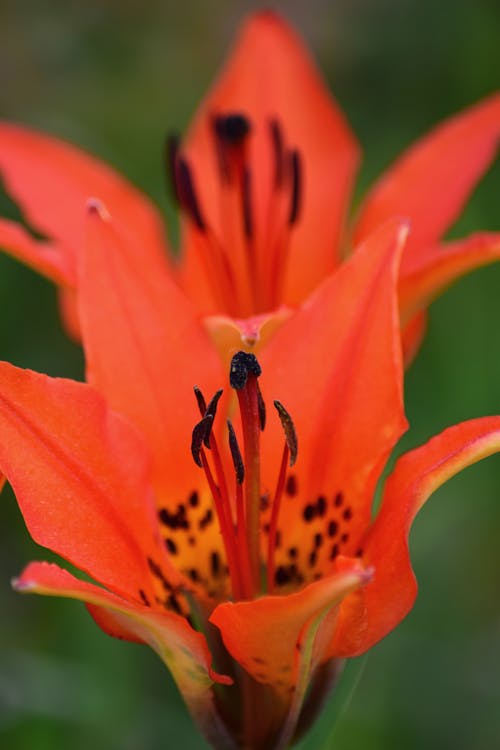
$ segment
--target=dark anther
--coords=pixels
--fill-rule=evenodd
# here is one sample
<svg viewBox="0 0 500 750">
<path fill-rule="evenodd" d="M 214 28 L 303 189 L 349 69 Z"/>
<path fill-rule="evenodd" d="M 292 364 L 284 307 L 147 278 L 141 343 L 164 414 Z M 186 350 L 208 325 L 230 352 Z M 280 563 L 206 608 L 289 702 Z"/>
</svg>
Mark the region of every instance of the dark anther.
<svg viewBox="0 0 500 750">
<path fill-rule="evenodd" d="M 244 140 L 250 131 L 250 123 L 247 117 L 240 113 L 229 113 L 231 114 L 217 116 L 214 120 L 214 126 L 216 134 L 221 141 L 233 145 L 238 145 Z"/>
<path fill-rule="evenodd" d="M 287 479 L 285 488 L 286 494 L 290 496 L 290 497 L 294 497 L 297 493 L 297 481 L 295 475 L 289 475 Z"/>
<path fill-rule="evenodd" d="M 261 431 L 264 431 L 266 423 L 266 408 L 265 403 L 259 386 L 257 382 L 257 397 L 258 403 L 259 423 Z"/>
<path fill-rule="evenodd" d="M 230 368 L 230 384 L 233 389 L 240 390 L 244 388 L 247 382 L 248 375 L 252 375 L 258 378 L 261 374 L 261 368 L 255 355 L 243 351 L 239 351 L 232 357 Z"/>
<path fill-rule="evenodd" d="M 166 139 L 164 149 L 164 158 L 167 165 L 168 187 L 172 191 L 174 199 L 180 204 L 181 200 L 177 178 L 177 160 L 179 152 L 180 140 L 178 134 L 169 134 Z"/>
<path fill-rule="evenodd" d="M 212 415 L 207 415 L 198 423 L 195 426 L 192 433 L 191 452 L 194 460 L 197 465 L 202 468 L 203 464 L 200 455 L 202 445 L 206 440 L 209 437 L 213 421 Z"/>
<path fill-rule="evenodd" d="M 197 402 L 200 413 L 202 417 L 205 415 L 207 407 L 206 405 L 206 401 L 201 391 L 197 385 L 193 387 L 194 392 Z"/>
<path fill-rule="evenodd" d="M 177 179 L 177 190 L 181 204 L 189 214 L 191 218 L 200 231 L 204 232 L 207 228 L 201 211 L 196 192 L 193 179 L 190 168 L 186 160 L 182 158 L 178 158 L 176 171 Z"/>
<path fill-rule="evenodd" d="M 298 221 L 301 205 L 302 179 L 302 166 L 300 154 L 297 150 L 293 150 L 290 155 L 290 159 L 292 186 L 290 208 L 288 222 L 290 226 Z"/>
<path fill-rule="evenodd" d="M 279 188 L 282 184 L 283 180 L 283 160 L 284 156 L 283 139 L 282 131 L 278 120 L 272 119 L 270 122 L 270 129 L 272 144 L 274 155 L 275 170 L 274 179 L 274 184 L 275 188 Z"/>
<path fill-rule="evenodd" d="M 237 439 L 233 426 L 230 420 L 227 420 L 229 435 L 229 445 L 238 484 L 243 484 L 245 474 L 244 465 Z"/>
<path fill-rule="evenodd" d="M 211 416 L 213 421 L 215 419 L 217 408 L 218 403 L 223 391 L 222 389 L 219 389 L 214 395 L 206 407 L 205 414 L 202 416 L 206 417 Z M 211 447 L 209 441 L 210 439 L 210 430 L 208 430 L 207 434 L 204 439 L 204 443 L 207 448 Z"/>
<path fill-rule="evenodd" d="M 251 239 L 253 235 L 253 224 L 252 201 L 251 193 L 252 175 L 249 167 L 245 165 L 242 177 L 242 192 L 241 196 L 244 231 L 246 239 Z"/>
<path fill-rule="evenodd" d="M 289 466 L 294 466 L 297 457 L 298 445 L 297 436 L 293 422 L 288 412 L 279 400 L 274 400 L 274 405 L 277 411 L 285 434 L 285 438 L 290 454 Z"/>
</svg>

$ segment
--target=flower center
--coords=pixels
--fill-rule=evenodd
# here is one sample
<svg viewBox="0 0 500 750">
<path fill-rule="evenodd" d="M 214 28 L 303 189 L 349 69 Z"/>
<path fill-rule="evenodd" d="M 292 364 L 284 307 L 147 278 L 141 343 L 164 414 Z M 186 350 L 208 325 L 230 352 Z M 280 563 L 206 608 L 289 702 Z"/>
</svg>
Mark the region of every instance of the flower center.
<svg viewBox="0 0 500 750">
<path fill-rule="evenodd" d="M 227 433 L 230 462 L 224 460 L 214 433 L 213 426 L 222 390 L 218 391 L 207 405 L 199 389 L 194 389 L 202 417 L 193 429 L 191 450 L 195 463 L 204 470 L 212 495 L 224 544 L 234 599 L 252 599 L 264 588 L 271 592 L 275 581 L 275 552 L 277 544 L 277 529 L 282 496 L 285 489 L 287 464 L 294 465 L 297 454 L 297 439 L 291 417 L 279 401 L 273 401 L 284 431 L 284 444 L 271 507 L 265 575 L 262 575 L 260 525 L 260 512 L 262 500 L 260 469 L 260 434 L 265 428 L 266 410 L 258 382 L 261 370 L 255 355 L 240 351 L 232 358 L 230 369 L 230 386 L 236 392 L 240 417 L 243 448 L 241 452 L 237 435 L 232 422 L 227 420 Z"/>
<path fill-rule="evenodd" d="M 217 174 L 217 188 L 221 219 L 216 230 L 212 216 L 205 214 L 197 191 L 194 170 L 197 165 L 191 165 L 182 151 L 177 138 L 169 139 L 169 161 L 174 193 L 181 208 L 188 217 L 196 235 L 195 245 L 219 310 L 224 310 L 233 317 L 245 318 L 277 308 L 281 299 L 291 233 L 300 218 L 303 188 L 302 160 L 298 150 L 287 146 L 279 120 L 271 119 L 264 124 L 268 138 L 256 140 L 251 121 L 242 113 L 215 114 L 211 120 L 211 130 Z"/>
</svg>

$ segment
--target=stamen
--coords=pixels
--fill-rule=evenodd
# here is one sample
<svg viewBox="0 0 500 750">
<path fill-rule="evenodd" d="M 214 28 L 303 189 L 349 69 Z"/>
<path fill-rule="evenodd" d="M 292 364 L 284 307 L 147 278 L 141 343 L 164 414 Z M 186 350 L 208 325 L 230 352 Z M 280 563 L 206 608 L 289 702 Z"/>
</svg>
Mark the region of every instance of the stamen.
<svg viewBox="0 0 500 750">
<path fill-rule="evenodd" d="M 298 447 L 298 442 L 294 424 L 290 415 L 280 401 L 274 400 L 274 405 L 277 411 L 285 434 L 285 438 L 290 454 L 290 466 L 294 465 L 297 457 Z"/>
<path fill-rule="evenodd" d="M 249 167 L 245 165 L 243 170 L 242 181 L 242 208 L 244 232 L 247 239 L 252 239 L 253 235 L 253 220 L 251 200 L 251 172 Z"/>
<path fill-rule="evenodd" d="M 244 465 L 237 439 L 233 426 L 230 420 L 228 418 L 227 423 L 229 434 L 229 444 L 237 481 L 240 485 L 243 483 L 245 474 Z"/>
<path fill-rule="evenodd" d="M 191 451 L 195 463 L 201 468 L 203 468 L 203 463 L 200 455 L 203 443 L 206 443 L 207 438 L 209 438 L 213 421 L 213 416 L 209 414 L 201 419 L 201 421 L 195 425 L 192 432 Z"/>
<path fill-rule="evenodd" d="M 250 131 L 250 122 L 246 116 L 240 113 L 229 113 L 231 114 L 217 116 L 214 121 L 214 125 L 215 131 L 219 139 L 223 142 L 232 145 L 239 145 L 246 137 Z"/>
<path fill-rule="evenodd" d="M 266 408 L 264 400 L 258 382 L 257 383 L 257 395 L 258 403 L 259 419 L 260 427 L 261 431 L 264 431 L 266 423 Z"/>
<path fill-rule="evenodd" d="M 298 221 L 301 205 L 302 179 L 303 181 L 302 170 L 302 166 L 300 154 L 298 150 L 294 149 L 289 156 L 290 162 L 292 186 L 290 208 L 288 219 L 288 224 L 291 226 Z"/>
<path fill-rule="evenodd" d="M 205 399 L 201 391 L 197 385 L 193 387 L 194 392 L 197 402 L 200 413 L 202 417 L 205 415 L 207 407 Z"/>
<path fill-rule="evenodd" d="M 196 192 L 193 177 L 188 163 L 185 159 L 178 157 L 177 162 L 176 176 L 177 182 L 177 190 L 181 206 L 185 209 L 193 221 L 201 232 L 206 232 L 206 224 L 201 211 Z"/>
<path fill-rule="evenodd" d="M 274 162 L 275 166 L 274 177 L 274 185 L 275 189 L 279 189 L 283 183 L 284 163 L 284 147 L 283 136 L 280 124 L 278 120 L 272 119 L 269 124 L 270 126 L 271 140 L 274 153 Z"/>
<path fill-rule="evenodd" d="M 218 403 L 223 392 L 220 388 L 214 395 L 207 406 L 204 416 L 211 416 L 213 421 L 215 419 L 217 408 Z M 210 429 L 205 437 L 204 443 L 207 448 L 210 448 L 210 438 L 211 432 Z"/>
</svg>

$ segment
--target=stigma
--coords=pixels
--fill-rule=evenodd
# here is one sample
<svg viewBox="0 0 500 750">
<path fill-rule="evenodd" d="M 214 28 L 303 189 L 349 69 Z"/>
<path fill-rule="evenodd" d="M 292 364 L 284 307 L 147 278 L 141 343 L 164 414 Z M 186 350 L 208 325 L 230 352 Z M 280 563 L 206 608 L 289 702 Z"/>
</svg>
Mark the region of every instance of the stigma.
<svg viewBox="0 0 500 750">
<path fill-rule="evenodd" d="M 263 498 L 268 496 L 263 491 L 261 477 L 261 434 L 266 426 L 266 406 L 258 383 L 261 372 L 260 364 L 253 354 L 241 350 L 230 360 L 229 383 L 239 413 L 238 430 L 229 418 L 220 428 L 216 419 L 218 404 L 224 391 L 218 390 L 208 404 L 199 388 L 194 389 L 201 418 L 192 431 L 191 451 L 195 464 L 203 470 L 211 493 L 224 546 L 234 600 L 250 600 L 263 593 L 272 593 L 276 579 L 275 552 L 278 542 L 278 525 L 282 496 L 286 488 L 287 468 L 296 462 L 298 448 L 297 437 L 291 416 L 280 401 L 273 402 L 284 436 L 282 453 L 277 458 L 275 489 L 271 497 L 266 554 L 261 539 L 261 514 L 263 507 Z M 219 446 L 221 434 L 226 436 Z"/>
</svg>

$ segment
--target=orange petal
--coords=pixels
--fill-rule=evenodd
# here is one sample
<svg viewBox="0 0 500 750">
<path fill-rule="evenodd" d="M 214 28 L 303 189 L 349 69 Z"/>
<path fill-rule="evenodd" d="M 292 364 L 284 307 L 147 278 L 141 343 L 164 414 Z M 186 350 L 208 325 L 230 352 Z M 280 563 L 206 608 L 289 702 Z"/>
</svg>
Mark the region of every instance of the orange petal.
<svg viewBox="0 0 500 750">
<path fill-rule="evenodd" d="M 368 564 L 373 564 L 375 570 L 374 579 L 365 589 L 365 627 L 363 637 L 355 649 L 349 648 L 341 652 L 347 656 L 353 656 L 365 651 L 392 630 L 412 608 L 417 592 L 417 587 L 410 561 L 408 545 L 408 534 L 414 518 L 431 494 L 450 478 L 464 468 L 500 450 L 500 417 L 486 417 L 465 422 L 449 428 L 422 446 L 404 455 L 397 461 L 394 471 L 387 481 L 380 511 L 363 543 L 364 559 Z"/>
<path fill-rule="evenodd" d="M 129 417 L 143 433 L 151 448 L 154 460 L 155 483 L 161 500 L 165 502 L 184 500 L 193 489 L 193 475 L 196 470 L 189 450 L 192 428 L 200 418 L 193 392 L 193 386 L 198 385 L 209 399 L 225 380 L 217 353 L 186 299 L 172 281 L 163 263 L 143 263 L 126 237 L 107 216 L 103 209 L 94 208 L 89 212 L 88 239 L 79 284 L 79 300 L 89 381 L 105 395 L 112 408 Z"/>
<path fill-rule="evenodd" d="M 34 268 L 53 281 L 58 284 L 64 285 L 69 283 L 72 277 L 72 273 L 66 258 L 61 253 L 58 245 L 48 241 L 36 240 L 21 226 L 15 222 L 0 218 L 0 247 L 15 258 Z"/>
<path fill-rule="evenodd" d="M 211 119 L 214 114 L 239 112 L 251 120 L 250 165 L 255 190 L 253 197 L 255 229 L 262 252 L 269 252 L 268 226 L 275 166 L 270 135 L 270 120 L 279 120 L 287 144 L 300 151 L 304 168 L 304 180 L 300 220 L 292 233 L 283 303 L 299 303 L 334 267 L 354 176 L 359 161 L 359 149 L 345 119 L 332 98 L 301 40 L 287 23 L 272 11 L 262 11 L 253 15 L 243 27 L 223 70 L 201 107 L 189 132 L 185 150 L 192 165 L 204 212 L 214 230 L 220 234 L 222 220 L 218 198 L 220 183 L 214 149 Z M 187 283 L 200 272 L 198 255 L 187 245 L 185 262 Z"/>
<path fill-rule="evenodd" d="M 143 605 L 138 605 L 122 599 L 92 584 L 81 581 L 66 571 L 52 564 L 44 563 L 31 563 L 14 583 L 15 588 L 21 592 L 68 597 L 87 602 L 93 609 L 97 608 L 107 613 L 118 625 L 121 632 L 138 641 L 146 643 L 154 649 L 170 670 L 193 716 L 197 720 L 207 736 L 215 742 L 227 741 L 226 747 L 232 746 L 218 716 L 215 706 L 212 686 L 214 681 L 227 685 L 231 683 L 230 678 L 216 673 L 211 669 L 211 657 L 204 637 L 190 627 L 185 619 L 169 612 L 158 613 Z"/>
<path fill-rule="evenodd" d="M 402 263 L 399 290 L 400 309 L 403 324 L 413 315 L 427 306 L 449 285 L 461 276 L 474 269 L 500 259 L 500 233 L 477 233 L 463 240 L 449 242 L 442 246 L 433 246 Z"/>
<path fill-rule="evenodd" d="M 82 243 L 86 201 L 93 196 L 106 202 L 109 210 L 137 243 L 137 249 L 145 263 L 151 257 L 162 255 L 165 250 L 161 222 L 157 210 L 146 197 L 105 164 L 63 141 L 11 123 L 0 123 L 0 172 L 5 182 L 6 190 L 21 207 L 28 222 L 36 229 L 50 238 L 60 256 L 58 263 L 67 268 L 73 279 L 76 273 L 75 260 Z M 41 251 L 38 263 L 36 253 L 29 254 L 29 262 L 43 272 L 47 273 L 46 253 Z"/>
<path fill-rule="evenodd" d="M 421 248 L 435 244 L 459 216 L 470 194 L 495 157 L 500 134 L 500 94 L 497 93 L 444 122 L 412 146 L 380 179 L 371 190 L 365 200 L 356 226 L 355 235 L 358 240 L 364 237 L 383 221 L 392 216 L 404 216 L 411 220 L 411 233 L 405 255 L 419 254 Z"/>
<path fill-rule="evenodd" d="M 289 547 L 296 547 L 300 554 L 295 563 L 306 580 L 313 579 L 314 573 L 331 569 L 330 558 L 334 545 L 344 554 L 355 554 L 359 537 L 369 524 L 374 487 L 394 445 L 406 426 L 403 409 L 400 334 L 396 294 L 399 256 L 406 237 L 406 224 L 392 220 L 374 233 L 274 336 L 261 355 L 263 395 L 267 399 L 279 399 L 290 413 L 297 431 L 299 447 L 297 463 L 291 473 L 295 475 L 297 487 L 283 502 L 279 526 L 286 543 L 277 553 L 278 564 L 285 564 Z M 277 473 L 277 464 L 267 460 L 278 455 L 284 439 L 276 420 L 269 418 L 263 438 L 264 475 L 271 488 Z M 308 516 L 308 507 L 321 499 L 322 510 Z M 336 524 L 337 530 L 330 538 L 326 533 L 330 520 Z M 316 534 L 322 535 L 323 545 L 315 549 Z"/>
<path fill-rule="evenodd" d="M 317 666 L 323 661 L 324 649 L 331 639 L 335 624 L 335 610 L 344 597 L 368 581 L 371 574 L 356 561 L 351 561 L 343 570 L 307 586 L 300 591 L 286 596 L 265 596 L 253 601 L 221 604 L 213 611 L 210 621 L 219 628 L 225 647 L 236 661 L 258 682 L 270 685 L 289 707 L 290 714 L 283 733 L 288 733 L 289 740 L 299 713 L 307 687 Z"/>
<path fill-rule="evenodd" d="M 0 362 L 0 468 L 12 485 L 29 530 L 35 541 L 59 554 L 113 590 L 139 600 L 141 587 L 149 597 L 154 597 L 153 584 L 146 557 L 159 560 L 164 553 L 156 542 L 147 455 L 138 436 L 132 428 L 108 410 L 102 398 L 91 387 L 68 380 L 54 379 Z"/>
</svg>

